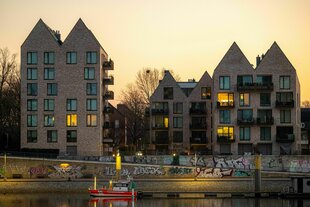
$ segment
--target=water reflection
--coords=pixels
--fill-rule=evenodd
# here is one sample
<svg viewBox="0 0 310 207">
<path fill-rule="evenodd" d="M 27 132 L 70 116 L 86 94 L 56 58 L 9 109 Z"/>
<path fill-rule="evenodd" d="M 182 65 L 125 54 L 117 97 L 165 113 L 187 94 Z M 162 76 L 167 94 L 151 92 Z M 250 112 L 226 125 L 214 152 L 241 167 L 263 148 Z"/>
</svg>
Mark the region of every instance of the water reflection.
<svg viewBox="0 0 310 207">
<path fill-rule="evenodd" d="M 52 194 L 0 194 L 0 207 L 72 207 L 144 207 L 206 207 L 204 206 L 211 207 L 265 207 L 310 207 L 310 200 L 291 200 L 272 198 L 261 199 L 245 198 L 228 198 L 220 199 L 212 197 L 213 198 L 197 199 L 165 199 L 145 198 L 141 200 L 121 199 L 114 199 L 90 198 L 88 194 L 62 194 L 58 193 L 56 194 L 50 193 Z"/>
</svg>

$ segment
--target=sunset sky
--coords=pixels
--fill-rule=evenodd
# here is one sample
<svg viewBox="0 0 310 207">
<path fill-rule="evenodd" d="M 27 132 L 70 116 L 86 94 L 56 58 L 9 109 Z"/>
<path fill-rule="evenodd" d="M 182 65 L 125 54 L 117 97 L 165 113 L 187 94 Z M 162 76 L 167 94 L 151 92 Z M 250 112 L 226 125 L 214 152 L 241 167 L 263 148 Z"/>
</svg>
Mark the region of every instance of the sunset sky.
<svg viewBox="0 0 310 207">
<path fill-rule="evenodd" d="M 235 41 L 252 64 L 255 65 L 255 57 L 259 54 L 265 53 L 275 40 L 287 56 L 296 69 L 301 83 L 301 94 L 302 100 L 310 100 L 310 0 L 257 0 L 253 1 L 245 0 L 158 0 L 55 0 L 51 1 L 43 0 L 0 0 L 0 48 L 8 47 L 11 52 L 20 55 L 20 46 L 40 18 L 54 30 L 60 30 L 63 40 L 64 40 L 80 16 L 87 26 L 91 30 L 108 53 L 115 63 L 115 84 L 112 88 L 116 94 L 116 102 L 120 99 L 119 95 L 121 90 L 125 88 L 127 84 L 134 81 L 137 71 L 145 67 L 171 69 L 185 81 L 192 78 L 199 79 L 206 69 L 212 77 L 213 71 L 231 45 Z"/>
</svg>

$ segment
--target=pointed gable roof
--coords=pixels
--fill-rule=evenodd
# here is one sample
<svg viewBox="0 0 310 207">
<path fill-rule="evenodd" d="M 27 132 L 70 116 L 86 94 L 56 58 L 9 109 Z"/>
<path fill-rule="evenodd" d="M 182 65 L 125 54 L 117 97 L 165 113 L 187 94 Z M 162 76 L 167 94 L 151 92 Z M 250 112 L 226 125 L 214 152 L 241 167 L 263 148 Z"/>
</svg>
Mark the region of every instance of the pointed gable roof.
<svg viewBox="0 0 310 207">
<path fill-rule="evenodd" d="M 284 53 L 276 42 L 274 42 L 263 58 L 260 63 L 256 69 L 256 72 L 265 72 L 276 69 L 287 70 L 285 71 L 295 70 L 294 66 L 293 66 Z"/>
<path fill-rule="evenodd" d="M 30 33 L 25 40 L 21 46 L 22 47 L 29 42 L 31 42 L 31 44 L 33 44 L 37 42 L 39 42 L 38 45 L 42 45 L 41 41 L 42 42 L 52 41 L 54 42 L 59 46 L 61 45 L 61 41 L 57 38 L 56 32 L 53 30 L 42 21 L 41 17 Z M 41 38 L 38 38 L 39 37 Z"/>
<path fill-rule="evenodd" d="M 189 96 L 189 98 L 196 95 L 191 95 L 194 94 L 200 94 L 201 92 L 201 87 L 207 87 L 205 86 L 212 87 L 213 84 L 212 79 L 208 72 L 206 70 L 204 73 L 197 84 L 196 85 L 192 92 Z M 196 98 L 194 97 L 193 97 L 194 99 Z"/>
<path fill-rule="evenodd" d="M 215 73 L 218 71 L 223 71 L 221 70 L 228 71 L 233 71 L 236 69 L 240 69 L 246 73 L 251 73 L 253 72 L 253 68 L 251 64 L 250 63 L 237 44 L 234 42 L 224 56 L 220 62 L 217 66 L 214 72 Z"/>
</svg>

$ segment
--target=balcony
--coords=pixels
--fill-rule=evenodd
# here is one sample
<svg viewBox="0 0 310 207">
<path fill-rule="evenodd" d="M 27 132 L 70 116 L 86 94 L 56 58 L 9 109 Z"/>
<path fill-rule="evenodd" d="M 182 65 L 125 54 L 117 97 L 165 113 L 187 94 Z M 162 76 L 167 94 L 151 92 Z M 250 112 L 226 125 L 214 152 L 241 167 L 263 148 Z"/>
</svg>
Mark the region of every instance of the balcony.
<svg viewBox="0 0 310 207">
<path fill-rule="evenodd" d="M 103 64 L 103 69 L 106 70 L 114 70 L 114 63 L 111 59 L 108 61 L 104 61 Z"/>
<path fill-rule="evenodd" d="M 107 76 L 103 78 L 103 83 L 106 85 L 114 85 L 114 77 L 112 76 Z"/>
<path fill-rule="evenodd" d="M 114 128 L 114 123 L 112 122 L 104 122 L 103 128 L 106 129 L 110 129 Z"/>
<path fill-rule="evenodd" d="M 217 108 L 234 108 L 235 106 L 234 107 L 234 102 L 232 101 L 230 102 L 217 102 Z"/>
<path fill-rule="evenodd" d="M 237 91 L 272 91 L 273 89 L 273 84 L 272 82 L 270 83 L 241 83 L 237 84 Z"/>
<path fill-rule="evenodd" d="M 206 144 L 207 142 L 207 137 L 190 137 L 190 144 Z"/>
<path fill-rule="evenodd" d="M 114 98 L 114 92 L 112 91 L 106 91 L 106 92 L 103 97 L 105 100 L 113 100 Z"/>
<path fill-rule="evenodd" d="M 197 123 L 193 124 L 190 124 L 190 129 L 200 129 L 204 130 L 207 129 L 207 124 L 205 123 Z"/>
<path fill-rule="evenodd" d="M 237 120 L 237 124 L 240 125 L 253 125 L 255 123 L 253 118 L 249 119 L 245 119 L 239 118 Z"/>
<path fill-rule="evenodd" d="M 235 139 L 233 134 L 218 134 L 217 137 L 217 142 L 222 143 L 230 143 L 235 142 Z"/>
<path fill-rule="evenodd" d="M 206 109 L 202 108 L 198 109 L 200 108 L 190 108 L 190 114 L 193 115 L 203 115 L 207 114 L 207 113 Z"/>
<path fill-rule="evenodd" d="M 276 142 L 283 143 L 290 143 L 295 141 L 295 137 L 294 134 L 277 134 L 276 137 Z"/>
<path fill-rule="evenodd" d="M 104 113 L 107 114 L 115 112 L 114 111 L 112 107 L 108 106 L 104 106 Z"/>
<path fill-rule="evenodd" d="M 168 115 L 169 113 L 169 109 L 152 109 L 152 115 Z"/>
<path fill-rule="evenodd" d="M 288 101 L 278 101 L 277 99 L 276 103 L 276 107 L 281 108 L 294 108 L 294 100 Z"/>
<path fill-rule="evenodd" d="M 273 125 L 274 123 L 274 118 L 272 117 L 259 117 L 261 118 L 257 118 L 256 121 L 257 125 Z"/>
<path fill-rule="evenodd" d="M 164 125 L 165 124 L 156 124 L 152 126 L 152 129 L 155 130 L 168 130 L 169 127 Z"/>
</svg>

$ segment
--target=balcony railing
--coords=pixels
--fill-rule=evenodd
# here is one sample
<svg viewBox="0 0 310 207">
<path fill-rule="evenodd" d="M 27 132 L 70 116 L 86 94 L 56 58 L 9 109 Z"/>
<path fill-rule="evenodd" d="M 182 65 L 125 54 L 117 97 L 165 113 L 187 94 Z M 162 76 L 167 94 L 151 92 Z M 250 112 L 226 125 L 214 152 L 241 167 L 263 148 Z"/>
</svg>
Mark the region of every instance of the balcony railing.
<svg viewBox="0 0 310 207">
<path fill-rule="evenodd" d="M 207 142 L 207 138 L 205 137 L 190 137 L 190 144 L 206 144 Z"/>
<path fill-rule="evenodd" d="M 276 103 L 276 107 L 283 108 L 293 108 L 294 106 L 294 100 L 288 101 L 278 101 L 277 99 Z"/>
<path fill-rule="evenodd" d="M 273 84 L 272 82 L 270 83 L 241 83 L 237 84 L 237 91 L 272 91 L 273 89 Z"/>
<path fill-rule="evenodd" d="M 169 128 L 170 127 L 163 124 L 156 124 L 152 126 L 152 129 L 157 130 L 168 130 Z"/>
<path fill-rule="evenodd" d="M 195 115 L 199 115 L 203 114 L 203 115 L 207 114 L 207 113 L 206 109 L 201 108 L 201 109 L 194 108 L 190 108 L 190 114 Z"/>
<path fill-rule="evenodd" d="M 114 77 L 112 76 L 107 76 L 103 78 L 103 81 L 105 85 L 114 85 Z"/>
<path fill-rule="evenodd" d="M 257 118 L 256 121 L 257 125 L 273 125 L 274 123 L 274 118 L 272 117 L 259 117 L 261 118 Z"/>
<path fill-rule="evenodd" d="M 277 134 L 276 137 L 276 141 L 282 143 L 290 143 L 295 141 L 295 135 L 293 134 Z"/>
<path fill-rule="evenodd" d="M 103 128 L 106 129 L 110 129 L 114 128 L 114 123 L 112 122 L 104 122 Z"/>
<path fill-rule="evenodd" d="M 103 62 L 103 69 L 106 70 L 114 70 L 114 62 L 111 60 Z"/>
<path fill-rule="evenodd" d="M 205 123 L 197 123 L 193 124 L 190 124 L 190 129 L 207 129 L 207 124 Z"/>
<path fill-rule="evenodd" d="M 249 119 L 245 119 L 239 118 L 237 120 L 237 124 L 240 125 L 253 125 L 255 123 L 253 118 Z"/>
<path fill-rule="evenodd" d="M 103 98 L 107 100 L 113 100 L 114 98 L 114 92 L 112 91 L 106 91 L 106 93 L 105 93 Z"/>
<path fill-rule="evenodd" d="M 152 109 L 152 115 L 168 115 L 169 113 L 169 109 Z"/>
<path fill-rule="evenodd" d="M 234 108 L 234 102 L 217 102 L 217 108 Z"/>
<path fill-rule="evenodd" d="M 107 113 L 105 114 L 109 113 L 113 113 L 113 111 L 114 111 L 112 107 L 108 106 L 104 106 L 104 113 Z"/>
<path fill-rule="evenodd" d="M 217 142 L 222 143 L 228 143 L 235 142 L 235 139 L 233 134 L 218 134 L 217 137 Z"/>
</svg>

